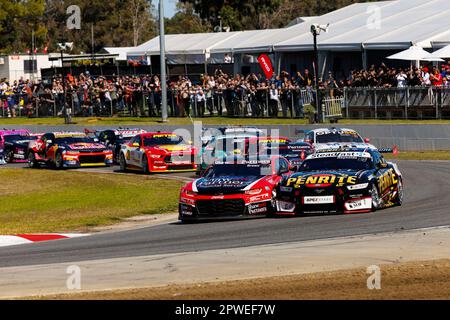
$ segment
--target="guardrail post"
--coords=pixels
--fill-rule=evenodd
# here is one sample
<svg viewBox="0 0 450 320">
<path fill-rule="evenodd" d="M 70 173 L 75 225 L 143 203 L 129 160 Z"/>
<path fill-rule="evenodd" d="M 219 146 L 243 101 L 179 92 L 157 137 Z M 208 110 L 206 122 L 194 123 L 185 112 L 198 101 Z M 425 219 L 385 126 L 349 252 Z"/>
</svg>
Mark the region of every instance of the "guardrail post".
<svg viewBox="0 0 450 320">
<path fill-rule="evenodd" d="M 348 101 L 347 91 L 347 87 L 344 87 L 343 90 L 344 106 L 346 110 L 346 118 L 349 118 Z"/>
<path fill-rule="evenodd" d="M 439 106 L 440 102 L 439 104 L 440 98 L 439 100 L 439 95 L 440 87 L 439 90 L 436 86 L 435 91 L 436 89 L 435 96 L 435 103 L 436 107 L 435 105 L 436 111 L 436 119 L 439 119 Z"/>
<path fill-rule="evenodd" d="M 378 119 L 378 115 L 377 100 L 377 94 L 376 90 L 377 91 L 375 87 L 373 91 L 374 93 L 374 103 L 375 119 Z"/>
<path fill-rule="evenodd" d="M 408 86 L 406 89 L 406 93 L 405 108 L 404 119 L 408 119 L 408 112 L 410 100 L 410 91 Z"/>
<path fill-rule="evenodd" d="M 39 116 L 38 105 L 38 101 L 36 98 L 34 101 L 36 114 L 36 118 L 40 117 Z M 30 104 L 33 105 L 33 103 Z"/>
</svg>

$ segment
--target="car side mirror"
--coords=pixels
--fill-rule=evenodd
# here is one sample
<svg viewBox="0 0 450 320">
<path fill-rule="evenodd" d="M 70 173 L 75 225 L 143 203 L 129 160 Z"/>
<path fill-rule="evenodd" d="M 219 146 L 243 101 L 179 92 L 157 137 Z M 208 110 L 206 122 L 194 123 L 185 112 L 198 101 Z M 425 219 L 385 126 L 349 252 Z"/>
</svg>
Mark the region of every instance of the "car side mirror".
<svg viewBox="0 0 450 320">
<path fill-rule="evenodd" d="M 370 143 L 370 139 L 368 138 L 364 138 L 364 142 L 366 143 Z"/>
</svg>

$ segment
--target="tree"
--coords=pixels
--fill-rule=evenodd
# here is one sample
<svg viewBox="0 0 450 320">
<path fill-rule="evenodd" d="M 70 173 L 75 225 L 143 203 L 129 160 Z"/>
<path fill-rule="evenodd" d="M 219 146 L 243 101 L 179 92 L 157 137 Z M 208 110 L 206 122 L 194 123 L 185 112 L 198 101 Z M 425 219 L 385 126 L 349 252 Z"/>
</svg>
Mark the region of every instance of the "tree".
<svg viewBox="0 0 450 320">
<path fill-rule="evenodd" d="M 152 5 L 151 1 L 147 0 L 110 0 L 106 1 L 102 0 L 72 0 L 70 3 L 58 0 L 46 0 L 46 24 L 49 31 L 48 38 L 51 50 L 55 50 L 58 42 L 64 38 L 65 41 L 70 41 L 74 42 L 74 52 L 95 52 L 106 46 L 135 46 L 155 36 L 155 21 L 151 13 Z M 81 30 L 67 30 L 66 26 L 66 22 L 69 16 L 65 13 L 69 5 L 78 5 L 81 10 Z M 94 47 L 92 50 L 92 40 L 91 33 L 92 27 L 94 32 Z"/>
<path fill-rule="evenodd" d="M 356 2 L 366 2 L 375 0 L 337 0 L 333 1 L 325 0 L 304 0 L 300 1 L 284 0 L 183 0 L 179 0 L 183 3 L 188 4 L 192 4 L 195 12 L 202 19 L 209 22 L 215 26 L 221 19 L 223 26 L 229 26 L 233 31 L 244 30 L 274 28 L 284 27 L 292 20 L 301 16 L 310 16 L 321 15 L 326 13 Z"/>
<path fill-rule="evenodd" d="M 175 15 L 171 18 L 165 18 L 165 31 L 169 34 L 194 33 L 207 32 L 211 30 L 211 26 L 208 24 L 203 22 L 198 15 L 194 13 L 193 4 L 188 3 L 177 2 L 177 11 Z"/>
<path fill-rule="evenodd" d="M 0 0 L 0 52 L 4 53 L 8 53 L 12 52 L 17 53 L 31 51 L 32 41 L 32 30 L 35 34 L 36 44 L 38 46 L 42 45 L 45 41 L 47 30 L 43 20 L 43 16 L 45 9 L 45 0 Z"/>
</svg>

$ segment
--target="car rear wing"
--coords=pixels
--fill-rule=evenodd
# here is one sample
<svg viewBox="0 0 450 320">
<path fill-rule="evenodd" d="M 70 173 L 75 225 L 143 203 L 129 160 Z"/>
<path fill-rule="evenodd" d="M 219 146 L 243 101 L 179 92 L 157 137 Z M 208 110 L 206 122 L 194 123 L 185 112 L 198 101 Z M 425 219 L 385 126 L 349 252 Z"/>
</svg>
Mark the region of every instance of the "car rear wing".
<svg viewBox="0 0 450 320">
<path fill-rule="evenodd" d="M 395 146 L 391 148 L 378 148 L 378 152 L 383 153 L 391 153 L 395 155 L 399 154 L 398 153 L 398 148 L 399 147 Z"/>
<path fill-rule="evenodd" d="M 84 133 L 88 136 L 95 138 L 96 138 L 99 131 L 97 130 L 91 130 L 87 128 L 85 128 L 84 131 Z"/>
</svg>

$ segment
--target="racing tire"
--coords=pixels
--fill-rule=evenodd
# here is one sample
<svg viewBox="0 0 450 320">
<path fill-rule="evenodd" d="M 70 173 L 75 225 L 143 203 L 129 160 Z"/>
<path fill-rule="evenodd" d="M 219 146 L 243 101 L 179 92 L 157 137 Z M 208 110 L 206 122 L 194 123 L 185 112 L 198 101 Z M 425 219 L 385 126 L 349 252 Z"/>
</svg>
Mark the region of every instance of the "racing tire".
<svg viewBox="0 0 450 320">
<path fill-rule="evenodd" d="M 397 189 L 397 194 L 395 200 L 395 205 L 400 206 L 402 205 L 404 196 L 403 184 L 401 179 L 398 180 Z"/>
<path fill-rule="evenodd" d="M 5 152 L 4 157 L 4 161 L 7 163 L 12 163 L 12 162 L 14 158 L 14 154 L 13 150 L 9 150 Z"/>
<path fill-rule="evenodd" d="M 381 205 L 381 199 L 380 199 L 378 190 L 375 184 L 372 184 L 372 187 L 370 193 L 371 193 L 372 203 L 372 212 L 374 212 L 379 209 L 380 209 Z"/>
<path fill-rule="evenodd" d="M 142 159 L 142 166 L 143 174 L 149 174 L 150 172 L 149 167 L 148 158 L 145 154 Z"/>
<path fill-rule="evenodd" d="M 35 153 L 33 152 L 29 152 L 27 159 L 28 159 L 28 166 L 31 168 L 39 168 L 40 166 L 39 162 L 36 160 Z"/>
<path fill-rule="evenodd" d="M 63 157 L 61 152 L 57 152 L 55 156 L 54 168 L 58 170 L 60 170 L 64 168 L 64 164 Z"/>
<path fill-rule="evenodd" d="M 125 157 L 122 152 L 119 157 L 119 165 L 120 169 L 118 169 L 122 172 L 127 172 L 126 162 Z"/>
</svg>

